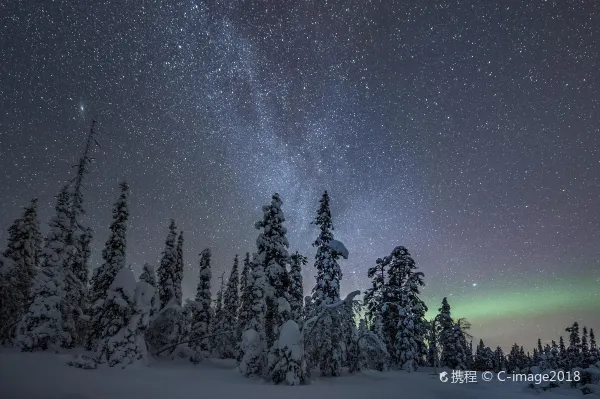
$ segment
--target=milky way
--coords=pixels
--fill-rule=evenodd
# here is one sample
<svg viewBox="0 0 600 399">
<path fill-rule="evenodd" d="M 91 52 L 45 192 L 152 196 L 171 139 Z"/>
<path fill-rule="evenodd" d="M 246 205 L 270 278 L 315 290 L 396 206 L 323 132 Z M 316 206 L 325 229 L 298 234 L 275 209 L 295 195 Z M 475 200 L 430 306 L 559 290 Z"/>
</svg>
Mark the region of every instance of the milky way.
<svg viewBox="0 0 600 399">
<path fill-rule="evenodd" d="M 98 266 L 120 180 L 127 179 L 132 188 L 127 261 L 137 271 L 145 261 L 157 265 L 171 217 L 186 235 L 184 294 L 193 295 L 197 273 L 198 253 L 205 247 L 212 247 L 217 275 L 230 269 L 235 254 L 253 250 L 257 232 L 252 226 L 275 191 L 282 196 L 291 247 L 312 257 L 316 229 L 311 225 L 323 190 L 331 192 L 336 237 L 349 247 L 351 258 L 343 261 L 343 293 L 368 287 L 367 268 L 398 245 L 406 245 L 427 278 L 424 299 L 435 312 L 446 295 L 457 317 L 465 316 L 473 323 L 473 334 L 490 345 L 520 343 L 528 347 L 538 338 L 555 340 L 573 320 L 600 329 L 600 228 L 599 5 L 590 1 L 479 2 L 471 1 L 423 2 L 412 1 L 308 2 L 221 1 L 133 2 L 0 2 L 0 148 L 1 226 L 7 227 L 31 197 L 39 197 L 43 222 L 49 218 L 57 191 L 71 176 L 92 118 L 97 118 L 100 148 L 86 186 L 86 223 L 95 229 L 93 265 Z M 306 290 L 312 288 L 314 272 L 311 265 L 304 272 Z"/>
</svg>

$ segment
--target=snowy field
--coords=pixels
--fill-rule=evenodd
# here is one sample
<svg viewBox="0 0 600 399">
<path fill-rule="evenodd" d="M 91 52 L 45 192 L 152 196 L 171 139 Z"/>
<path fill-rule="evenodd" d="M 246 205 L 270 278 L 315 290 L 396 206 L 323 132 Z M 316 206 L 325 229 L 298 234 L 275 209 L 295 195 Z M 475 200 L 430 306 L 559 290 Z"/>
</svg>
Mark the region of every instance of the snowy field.
<svg viewBox="0 0 600 399">
<path fill-rule="evenodd" d="M 412 398 L 425 399 L 494 399 L 543 397 L 548 399 L 583 396 L 579 391 L 562 389 L 551 392 L 537 393 L 520 383 L 483 382 L 466 384 L 443 383 L 428 370 L 423 369 L 415 373 L 366 371 L 355 375 L 346 374 L 341 377 L 324 379 L 314 378 L 310 385 L 295 387 L 270 385 L 255 379 L 248 379 L 241 376 L 233 361 L 207 359 L 197 367 L 186 361 L 154 361 L 147 367 L 131 367 L 126 369 L 106 368 L 87 370 L 70 367 L 64 364 L 71 356 L 46 353 L 21 353 L 15 350 L 1 349 L 0 354 L 0 399 L 136 399 L 220 398 L 267 399 L 323 398 L 364 399 Z"/>
</svg>

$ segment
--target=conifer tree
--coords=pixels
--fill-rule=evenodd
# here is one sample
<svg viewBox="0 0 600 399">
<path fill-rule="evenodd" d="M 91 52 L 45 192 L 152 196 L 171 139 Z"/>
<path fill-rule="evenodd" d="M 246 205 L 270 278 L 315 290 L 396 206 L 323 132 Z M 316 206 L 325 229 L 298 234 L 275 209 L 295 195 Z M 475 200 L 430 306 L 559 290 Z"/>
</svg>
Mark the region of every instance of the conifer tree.
<svg viewBox="0 0 600 399">
<path fill-rule="evenodd" d="M 208 338 L 204 338 L 210 333 L 213 316 L 211 305 L 212 300 L 211 285 L 212 274 L 211 269 L 211 252 L 209 248 L 205 248 L 200 254 L 199 275 L 198 283 L 192 316 L 193 317 L 191 333 L 191 346 L 199 351 L 208 351 L 210 347 Z"/>
<path fill-rule="evenodd" d="M 331 305 L 340 301 L 340 282 L 342 278 L 341 269 L 337 261 L 340 255 L 331 246 L 333 239 L 333 226 L 328 194 L 326 190 L 321 199 L 316 219 L 312 222 L 321 230 L 313 245 L 317 250 L 314 266 L 317 270 L 316 285 L 313 290 L 314 312 L 321 312 L 327 305 Z M 319 367 L 322 376 L 339 376 L 341 371 L 342 344 L 343 334 L 341 330 L 341 317 L 335 312 L 328 312 L 315 332 L 314 341 L 319 342 L 318 359 Z"/>
<path fill-rule="evenodd" d="M 216 298 L 214 302 L 214 321 L 212 325 L 211 336 L 211 351 L 213 355 L 218 358 L 223 358 L 224 356 L 226 342 L 226 338 L 223 333 L 225 325 L 225 316 L 223 310 L 224 280 L 224 272 L 220 277 L 221 284 L 219 290 L 217 291 Z"/>
<path fill-rule="evenodd" d="M 174 275 L 174 297 L 178 305 L 181 306 L 182 304 L 182 286 L 184 266 L 183 253 L 183 242 L 184 244 L 183 230 L 178 237 L 176 251 L 176 261 Z"/>
<path fill-rule="evenodd" d="M 4 259 L 0 261 L 0 343 L 10 343 L 15 337 L 18 323 L 28 309 L 32 299 L 31 290 L 40 265 L 40 259 L 42 252 L 42 241 L 37 214 L 37 199 L 33 199 L 29 206 L 25 207 L 23 217 L 16 220 L 8 230 L 9 235 L 7 248 L 3 255 Z"/>
<path fill-rule="evenodd" d="M 243 263 L 243 268 L 240 280 L 240 306 L 238 314 L 237 332 L 236 335 L 238 342 L 237 346 L 238 350 L 236 359 L 239 363 L 243 354 L 240 348 L 243 333 L 247 326 L 253 313 L 251 308 L 252 306 L 252 288 L 249 283 L 252 271 L 252 264 L 250 260 L 250 255 L 247 251 Z"/>
<path fill-rule="evenodd" d="M 126 264 L 126 242 L 127 223 L 129 216 L 128 204 L 129 186 L 124 182 L 120 184 L 120 194 L 118 199 L 115 204 L 112 212 L 113 220 L 110 226 L 110 234 L 108 239 L 102 252 L 103 263 L 94 272 L 91 281 L 91 287 L 89 292 L 90 318 L 88 333 L 85 347 L 89 350 L 97 350 L 99 337 L 98 335 L 101 330 L 101 319 L 105 301 L 107 297 L 109 288 L 112 284 L 117 274 Z"/>
<path fill-rule="evenodd" d="M 280 327 L 290 316 L 287 298 L 290 282 L 286 267 L 289 262 L 289 256 L 287 250 L 289 245 L 286 235 L 287 231 L 283 224 L 285 218 L 281 207 L 283 203 L 276 192 L 272 197 L 271 204 L 263 206 L 263 219 L 255 223 L 255 228 L 262 231 L 256 241 L 257 251 L 254 262 L 262 264 L 268 284 L 266 295 L 267 312 L 265 318 L 265 331 L 268 347 L 272 346 L 278 336 Z"/>
<path fill-rule="evenodd" d="M 304 297 L 303 290 L 302 268 L 306 265 L 308 261 L 306 257 L 297 252 L 291 255 L 291 266 L 289 275 L 290 277 L 289 300 L 291 311 L 291 319 L 295 321 L 300 326 L 302 326 L 303 316 L 303 301 Z"/>
<path fill-rule="evenodd" d="M 445 297 L 442 302 L 442 308 L 440 308 L 439 321 L 441 330 L 439 339 L 442 352 L 441 361 L 441 365 L 455 369 L 465 369 L 467 360 L 467 346 L 464 334 L 459 323 L 454 323 L 451 317 L 450 306 Z"/>
<path fill-rule="evenodd" d="M 85 213 L 83 206 L 84 200 L 83 194 L 84 178 L 89 172 L 89 168 L 92 162 L 91 152 L 94 145 L 98 145 L 95 136 L 95 127 L 96 121 L 92 120 L 91 126 L 87 138 L 84 151 L 76 166 L 76 174 L 71 183 L 71 197 L 69 225 L 66 242 L 69 249 L 69 271 L 66 275 L 66 292 L 71 309 L 70 312 L 75 331 L 74 344 L 81 344 L 86 339 L 85 334 L 90 327 L 88 323 L 89 304 L 90 294 L 88 289 L 89 271 L 90 246 L 93 235 L 92 229 L 82 226 L 81 219 Z"/>
<path fill-rule="evenodd" d="M 571 327 L 566 328 L 566 331 L 569 332 L 569 345 L 567 349 L 567 360 L 566 367 L 570 368 L 579 367 L 581 360 L 581 340 L 579 334 L 579 325 L 575 321 Z"/>
<path fill-rule="evenodd" d="M 132 272 L 128 267 L 122 267 L 118 272 L 108 290 L 108 294 L 103 304 L 101 327 L 99 334 L 100 342 L 99 346 L 100 350 L 99 361 L 113 367 L 118 365 L 123 368 L 134 363 L 147 361 L 147 347 L 144 338 L 144 334 L 148 325 L 152 299 L 155 295 L 155 289 L 144 281 L 136 282 Z"/>
<path fill-rule="evenodd" d="M 70 197 L 66 185 L 58 195 L 55 210 L 56 214 L 50 222 L 50 231 L 47 235 L 41 260 L 41 265 L 31 290 L 32 301 L 19 326 L 17 342 L 22 351 L 44 350 L 72 346 L 72 333 L 65 321 L 69 309 L 65 289 L 65 274 L 69 265 L 69 256 L 67 243 L 70 209 Z"/>
<path fill-rule="evenodd" d="M 242 271 L 240 277 L 240 296 L 245 291 L 248 284 L 248 280 L 250 271 L 250 265 L 251 265 L 249 252 L 246 252 L 245 257 L 243 261 L 243 266 Z"/>
<path fill-rule="evenodd" d="M 476 349 L 474 364 L 475 369 L 481 371 L 489 371 L 494 369 L 494 354 L 490 348 L 485 346 L 483 340 L 480 340 L 480 342 Z"/>
<path fill-rule="evenodd" d="M 588 344 L 588 334 L 587 327 L 584 326 L 582 331 L 581 342 L 581 358 L 579 366 L 583 368 L 585 368 L 589 367 L 590 363 L 590 354 Z"/>
<path fill-rule="evenodd" d="M 599 352 L 595 338 L 594 331 L 593 329 L 590 329 L 589 335 L 590 339 L 590 352 L 589 356 L 590 358 L 589 363 L 591 364 L 595 364 L 600 361 L 600 352 Z"/>
<path fill-rule="evenodd" d="M 254 376 L 261 376 L 265 372 L 266 364 L 266 351 L 268 348 L 266 344 L 265 324 L 265 320 L 267 308 L 266 301 L 266 292 L 269 284 L 264 269 L 263 263 L 256 261 L 255 255 L 252 262 L 250 276 L 248 280 L 249 300 L 250 305 L 249 310 L 248 321 L 244 329 L 240 346 L 241 352 L 239 367 L 241 374 L 247 377 Z"/>
<path fill-rule="evenodd" d="M 568 362 L 567 351 L 565 345 L 564 340 L 562 336 L 560 336 L 559 339 L 559 344 L 558 348 L 559 350 L 557 363 L 558 363 L 559 368 L 564 368 L 568 367 Z"/>
<path fill-rule="evenodd" d="M 236 349 L 238 343 L 237 330 L 239 303 L 238 287 L 239 283 L 239 266 L 238 255 L 235 255 L 233 266 L 228 280 L 226 289 L 223 296 L 224 301 L 223 308 L 223 323 L 224 345 L 222 356 L 224 358 L 235 358 L 237 354 Z"/>
<path fill-rule="evenodd" d="M 146 262 L 143 267 L 142 273 L 139 279 L 140 282 L 144 282 L 150 286 L 154 289 L 154 294 L 150 301 L 150 310 L 149 317 L 151 321 L 161 308 L 160 303 L 160 299 L 157 287 L 156 277 L 155 272 L 153 267 Z"/>
<path fill-rule="evenodd" d="M 497 372 L 504 370 L 505 370 L 506 366 L 506 359 L 503 351 L 501 347 L 497 346 L 496 350 L 494 352 L 494 371 Z"/>
<path fill-rule="evenodd" d="M 177 291 L 176 284 L 178 280 L 177 268 L 178 256 L 176 240 L 177 240 L 177 228 L 173 219 L 171 219 L 169 227 L 169 232 L 166 239 L 165 248 L 162 254 L 160 265 L 157 271 L 159 292 L 161 301 L 161 309 L 171 305 L 172 300 L 174 305 L 177 301 Z"/>
</svg>

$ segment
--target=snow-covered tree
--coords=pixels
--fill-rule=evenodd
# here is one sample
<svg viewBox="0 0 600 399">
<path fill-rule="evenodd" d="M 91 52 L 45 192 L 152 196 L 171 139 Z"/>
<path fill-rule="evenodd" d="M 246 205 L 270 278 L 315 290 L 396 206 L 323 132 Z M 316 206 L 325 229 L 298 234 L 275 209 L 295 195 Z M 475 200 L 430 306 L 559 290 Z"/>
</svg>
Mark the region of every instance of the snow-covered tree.
<svg viewBox="0 0 600 399">
<path fill-rule="evenodd" d="M 223 308 L 223 324 L 224 346 L 222 354 L 223 358 L 234 358 L 236 355 L 238 341 L 237 330 L 239 303 L 238 287 L 239 283 L 239 266 L 238 255 L 235 255 L 234 261 L 223 297 L 224 301 Z"/>
<path fill-rule="evenodd" d="M 175 295 L 174 294 L 175 299 L 180 306 L 182 305 L 182 286 L 184 266 L 183 253 L 183 247 L 184 239 L 183 232 L 180 232 L 177 242 L 176 253 L 176 261 L 173 280 L 174 291 Z"/>
<path fill-rule="evenodd" d="M 182 255 L 183 235 L 177 236 L 177 229 L 174 220 L 171 220 L 165 246 L 157 272 L 159 293 L 161 309 L 152 320 L 146 332 L 147 344 L 153 349 L 160 349 L 169 345 L 173 345 L 174 350 L 178 350 L 176 343 L 181 342 L 189 335 L 188 315 L 181 302 L 181 284 L 183 276 L 183 259 Z"/>
<path fill-rule="evenodd" d="M 584 326 L 582 331 L 581 342 L 581 360 L 579 366 L 583 368 L 585 368 L 589 367 L 590 363 L 590 353 L 588 345 L 588 334 L 587 327 Z"/>
<path fill-rule="evenodd" d="M 210 341 L 206 336 L 210 333 L 210 329 L 213 313 L 211 306 L 212 299 L 211 288 L 211 280 L 212 276 L 211 267 L 211 252 L 209 248 L 205 248 L 200 254 L 199 275 L 198 284 L 194 304 L 194 308 L 192 312 L 192 325 L 190 338 L 192 347 L 199 351 L 208 351 Z"/>
<path fill-rule="evenodd" d="M 467 359 L 466 340 L 459 324 L 454 322 L 451 317 L 450 308 L 446 298 L 443 298 L 442 305 L 440 309 L 439 322 L 441 330 L 439 340 L 442 352 L 441 357 L 441 365 L 454 369 L 465 369 Z"/>
<path fill-rule="evenodd" d="M 342 278 L 342 273 L 338 261 L 341 254 L 335 250 L 331 244 L 333 240 L 333 226 L 328 194 L 326 190 L 321 199 L 316 219 L 312 222 L 319 227 L 320 233 L 313 244 L 317 249 L 314 266 L 317 270 L 316 285 L 313 290 L 314 312 L 321 312 L 323 306 L 331 305 L 340 301 L 340 282 Z M 314 351 L 318 345 L 317 355 L 319 368 L 323 376 L 337 376 L 341 374 L 342 352 L 342 344 L 343 336 L 341 318 L 338 312 L 328 312 L 319 325 L 314 335 L 314 342 L 309 343 Z"/>
<path fill-rule="evenodd" d="M 595 364 L 600 361 L 600 352 L 598 349 L 595 337 L 594 330 L 590 329 L 589 335 L 590 339 L 589 364 Z"/>
<path fill-rule="evenodd" d="M 283 203 L 276 192 L 272 197 L 271 204 L 263 206 L 263 219 L 255 223 L 255 228 L 262 231 L 256 241 L 257 251 L 254 261 L 262 265 L 268 284 L 265 291 L 266 297 L 267 312 L 265 316 L 265 331 L 268 347 L 272 346 L 279 334 L 279 328 L 291 315 L 279 312 L 290 307 L 285 305 L 280 309 L 279 305 L 280 301 L 287 301 L 286 297 L 289 289 L 289 276 L 286 268 L 289 261 L 289 256 L 287 249 L 289 245 L 286 235 L 287 231 L 283 224 L 285 218 L 281 207 Z"/>
<path fill-rule="evenodd" d="M 15 221 L 8 230 L 9 235 L 7 248 L 3 255 L 4 259 L 0 259 L 0 343 L 9 343 L 15 338 L 17 325 L 29 307 L 31 300 L 31 290 L 40 265 L 40 259 L 42 252 L 42 241 L 37 214 L 37 199 L 33 199 L 29 205 L 25 207 L 23 216 Z"/>
<path fill-rule="evenodd" d="M 270 380 L 276 384 L 284 382 L 288 385 L 292 385 L 296 386 L 304 383 L 308 380 L 308 376 L 302 337 L 300 329 L 297 323 L 293 320 L 287 320 L 281 327 L 278 338 L 270 350 L 268 355 L 269 371 Z"/>
<path fill-rule="evenodd" d="M 143 267 L 142 272 L 139 279 L 140 282 L 144 282 L 149 285 L 154 289 L 154 294 L 150 301 L 150 311 L 149 315 L 151 321 L 161 308 L 160 303 L 160 299 L 157 287 L 156 277 L 155 272 L 153 267 L 146 262 Z"/>
<path fill-rule="evenodd" d="M 100 354 L 98 358 L 100 363 L 106 363 L 111 367 L 117 366 L 124 367 L 134 363 L 147 361 L 147 347 L 144 338 L 144 332 L 149 322 L 152 301 L 155 296 L 155 289 L 149 284 L 143 281 L 136 283 L 133 273 L 129 268 L 123 267 L 117 274 L 108 290 L 107 298 L 103 303 L 102 319 L 100 335 Z"/>
<path fill-rule="evenodd" d="M 214 315 L 213 322 L 211 326 L 211 338 L 210 340 L 211 352 L 214 357 L 220 358 L 224 358 L 227 336 L 224 329 L 226 322 L 223 307 L 223 299 L 225 288 L 225 277 L 224 279 L 225 272 L 219 277 L 220 281 L 220 286 L 217 292 L 213 307 L 214 311 Z"/>
<path fill-rule="evenodd" d="M 337 302 L 340 298 L 340 282 L 342 278 L 342 274 L 341 269 L 337 261 L 340 255 L 329 245 L 333 238 L 333 226 L 328 194 L 326 190 L 320 201 L 320 206 L 313 224 L 317 225 L 320 229 L 320 234 L 313 244 L 317 249 L 315 260 L 315 267 L 317 270 L 317 283 L 313 291 L 313 298 L 317 307 L 324 303 L 329 305 Z"/>
<path fill-rule="evenodd" d="M 247 377 L 263 375 L 267 363 L 266 353 L 267 347 L 265 330 L 266 304 L 266 293 L 269 284 L 264 270 L 264 265 L 260 262 L 256 262 L 256 255 L 253 259 L 247 287 L 250 306 L 248 310 L 247 320 L 242 337 L 242 341 L 240 345 L 241 355 L 239 363 L 239 367 L 241 374 Z"/>
<path fill-rule="evenodd" d="M 308 261 L 306 257 L 297 252 L 291 255 L 291 265 L 289 274 L 290 282 L 288 302 L 290 303 L 291 313 L 291 319 L 295 321 L 300 326 L 302 326 L 303 316 L 303 301 L 304 297 L 303 290 L 302 268 L 306 265 Z"/>
<path fill-rule="evenodd" d="M 498 345 L 493 354 L 493 359 L 494 371 L 497 372 L 501 371 L 506 369 L 506 359 L 503 351 L 501 347 L 499 346 Z"/>
<path fill-rule="evenodd" d="M 162 308 L 169 306 L 172 300 L 177 301 L 177 290 L 176 285 L 179 280 L 177 270 L 178 255 L 176 242 L 177 238 L 177 228 L 174 220 L 171 219 L 169 227 L 169 232 L 166 239 L 165 248 L 162 255 L 159 267 L 157 271 L 159 292 L 161 301 Z"/>
<path fill-rule="evenodd" d="M 102 312 L 109 288 L 112 284 L 118 272 L 126 266 L 126 243 L 127 221 L 129 217 L 129 212 L 127 203 L 129 192 L 129 186 L 124 182 L 120 184 L 120 194 L 115 204 L 112 212 L 113 220 L 110 226 L 110 234 L 108 239 L 102 252 L 103 263 L 94 272 L 91 281 L 91 287 L 89 291 L 89 298 L 90 310 L 89 315 L 90 319 L 86 347 L 89 350 L 97 350 L 99 337 L 98 335 L 101 330 L 101 324 Z"/>
<path fill-rule="evenodd" d="M 566 351 L 566 365 L 570 370 L 570 368 L 579 367 L 581 364 L 581 339 L 579 333 L 579 326 L 578 322 L 574 322 L 571 327 L 566 328 L 566 331 L 569 332 L 569 345 Z"/>
<path fill-rule="evenodd" d="M 24 351 L 46 350 L 61 347 L 68 347 L 72 345 L 73 332 L 65 322 L 69 308 L 67 301 L 65 289 L 65 274 L 68 269 L 69 254 L 66 241 L 69 227 L 70 197 L 66 185 L 58 195 L 55 209 L 56 213 L 49 224 L 50 230 L 46 238 L 41 261 L 41 265 L 31 290 L 31 296 L 33 300 L 19 325 L 17 340 L 19 347 Z"/>
<path fill-rule="evenodd" d="M 475 357 L 474 362 L 474 368 L 479 371 L 490 371 L 494 369 L 494 354 L 491 348 L 485 346 L 484 342 L 480 338 L 480 341 L 476 349 Z"/>
<path fill-rule="evenodd" d="M 241 342 L 242 335 L 249 320 L 251 313 L 252 300 L 251 290 L 248 283 L 251 271 L 251 267 L 250 254 L 247 252 L 244 259 L 242 272 L 240 278 L 240 305 L 238 313 L 238 317 L 236 330 L 237 348 L 237 357 L 238 363 L 242 354 L 239 346 Z"/>
</svg>

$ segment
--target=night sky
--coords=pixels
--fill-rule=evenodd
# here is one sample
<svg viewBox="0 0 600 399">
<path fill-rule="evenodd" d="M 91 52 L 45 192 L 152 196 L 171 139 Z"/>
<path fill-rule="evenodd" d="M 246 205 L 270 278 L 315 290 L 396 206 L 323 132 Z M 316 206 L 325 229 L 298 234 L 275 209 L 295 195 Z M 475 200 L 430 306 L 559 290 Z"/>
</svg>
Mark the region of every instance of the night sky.
<svg viewBox="0 0 600 399">
<path fill-rule="evenodd" d="M 600 330 L 600 4 L 596 1 L 276 1 L 28 1 L 0 0 L 0 242 L 6 242 L 6 229 L 32 197 L 39 197 L 44 233 L 60 187 L 72 177 L 92 118 L 96 117 L 100 148 L 86 184 L 86 224 L 95 230 L 93 266 L 98 266 L 120 180 L 126 179 L 131 187 L 127 261 L 137 272 L 145 261 L 157 266 L 171 217 L 186 234 L 184 296 L 194 295 L 200 251 L 207 246 L 213 250 L 214 278 L 231 268 L 234 255 L 254 250 L 258 231 L 253 228 L 274 191 L 281 194 L 291 248 L 307 254 L 312 261 L 304 272 L 306 289 L 313 287 L 312 246 L 318 230 L 311 225 L 323 190 L 330 192 L 336 239 L 343 241 L 352 254 L 340 262 L 343 270 L 342 293 L 368 288 L 367 269 L 399 244 L 407 247 L 425 275 L 424 299 L 435 312 L 446 295 L 456 316 L 470 319 L 474 336 L 493 346 L 517 342 L 531 349 L 538 338 L 555 340 L 573 320 Z"/>
</svg>

